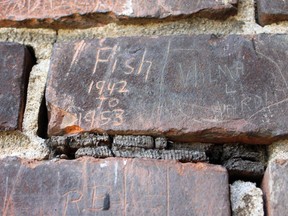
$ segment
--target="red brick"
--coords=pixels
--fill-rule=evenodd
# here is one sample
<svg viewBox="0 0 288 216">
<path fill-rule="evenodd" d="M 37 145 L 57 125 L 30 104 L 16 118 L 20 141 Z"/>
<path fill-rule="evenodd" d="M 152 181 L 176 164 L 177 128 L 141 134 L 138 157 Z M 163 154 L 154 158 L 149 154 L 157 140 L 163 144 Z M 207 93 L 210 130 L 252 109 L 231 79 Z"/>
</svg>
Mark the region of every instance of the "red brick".
<svg viewBox="0 0 288 216">
<path fill-rule="evenodd" d="M 265 204 L 267 216 L 277 216 L 288 215 L 287 203 L 288 201 L 287 191 L 288 185 L 288 160 L 275 160 L 277 161 L 270 162 L 266 170 L 263 180 L 262 184 L 262 188 L 264 195 Z"/>
<path fill-rule="evenodd" d="M 10 158 L 0 161 L 0 212 L 4 215 L 121 215 L 217 215 L 230 215 L 229 191 L 227 171 L 220 166 L 201 163 L 195 164 L 188 163 L 183 164 L 172 161 L 142 160 L 136 159 L 111 159 L 99 160 L 88 158 L 70 161 L 65 160 L 44 162 L 33 162 Z"/>
<path fill-rule="evenodd" d="M 288 4 L 286 0 L 282 1 L 272 0 L 257 0 L 258 18 L 259 23 L 262 25 L 266 25 L 271 24 L 277 22 L 284 21 L 288 21 Z"/>
<path fill-rule="evenodd" d="M 104 24 L 111 21 L 124 20 L 131 18 L 160 19 L 175 17 L 183 17 L 193 15 L 217 19 L 224 19 L 231 15 L 237 14 L 237 0 L 219 1 L 211 0 L 199 1 L 183 0 L 179 1 L 169 0 L 163 0 L 159 1 L 153 0 L 146 1 L 130 0 L 115 1 L 99 0 L 88 1 L 74 0 L 67 0 L 63 1 L 55 0 L 36 0 L 32 1 L 28 0 L 17 0 L 13 1 L 0 1 L 0 26 L 9 26 L 52 27 L 56 28 L 71 27 L 76 26 L 81 28 L 88 27 L 98 24 Z"/>
<path fill-rule="evenodd" d="M 0 130 L 12 130 L 21 129 L 22 120 L 25 104 L 26 94 L 26 90 L 28 82 L 29 73 L 31 69 L 33 63 L 33 59 L 28 50 L 25 46 L 19 44 L 13 43 L 0 43 L 0 83 L 1 81 L 0 90 L 0 96 L 1 100 L 0 107 Z"/>
<path fill-rule="evenodd" d="M 227 142 L 240 142 L 262 144 L 269 143 L 287 134 L 288 120 L 287 105 L 288 81 L 287 63 L 286 59 L 288 46 L 287 36 L 283 35 L 240 36 L 234 35 L 218 38 L 213 35 L 201 35 L 197 36 L 139 37 L 109 38 L 98 40 L 87 40 L 59 43 L 55 44 L 46 91 L 47 102 L 50 119 L 48 132 L 49 136 L 86 131 L 107 132 L 111 134 L 128 134 L 165 135 L 174 141 Z"/>
</svg>

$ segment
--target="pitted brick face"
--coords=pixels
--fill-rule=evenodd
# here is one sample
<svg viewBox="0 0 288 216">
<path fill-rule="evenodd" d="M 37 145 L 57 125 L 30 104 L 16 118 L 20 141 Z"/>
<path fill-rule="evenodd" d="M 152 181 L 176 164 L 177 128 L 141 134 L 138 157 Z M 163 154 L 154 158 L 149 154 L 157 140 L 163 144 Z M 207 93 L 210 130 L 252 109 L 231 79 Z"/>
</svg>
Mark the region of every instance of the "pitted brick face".
<svg viewBox="0 0 288 216">
<path fill-rule="evenodd" d="M 182 17 L 194 15 L 202 17 L 206 17 L 214 19 L 224 19 L 231 15 L 237 14 L 237 0 L 225 0 L 221 1 L 209 0 L 196 0 L 198 1 L 184 0 L 177 1 L 169 0 L 155 0 L 149 1 L 127 0 L 108 1 L 106 0 L 67 0 L 63 1 L 55 0 L 36 0 L 32 1 L 28 0 L 18 0 L 14 1 L 0 1 L 0 24 L 6 26 L 29 26 L 33 27 L 38 26 L 52 26 L 57 28 L 70 26 L 71 27 L 75 26 L 80 28 L 101 24 L 121 19 L 125 20 L 138 18 L 149 19 L 161 19 L 173 17 Z M 84 22 L 80 16 L 86 16 L 87 19 Z"/>
<path fill-rule="evenodd" d="M 109 38 L 98 40 L 85 40 L 59 43 L 55 44 L 46 91 L 47 102 L 50 119 L 48 132 L 50 136 L 85 131 L 105 131 L 112 134 L 144 134 L 157 135 L 164 134 L 173 139 L 181 141 L 235 141 L 263 143 L 269 143 L 280 135 L 285 135 L 288 122 L 286 113 L 288 86 L 287 62 L 280 59 L 287 57 L 287 36 L 281 35 L 238 36 L 234 35 L 218 38 L 212 35 L 201 35 L 197 36 L 139 37 Z"/>
<path fill-rule="evenodd" d="M 33 61 L 32 57 L 26 47 L 22 45 L 14 43 L 0 43 L 0 79 L 1 83 L 0 88 L 0 130 L 21 130 L 22 119 L 24 110 L 26 94 L 26 90 L 28 81 L 29 73 L 31 69 Z"/>
</svg>

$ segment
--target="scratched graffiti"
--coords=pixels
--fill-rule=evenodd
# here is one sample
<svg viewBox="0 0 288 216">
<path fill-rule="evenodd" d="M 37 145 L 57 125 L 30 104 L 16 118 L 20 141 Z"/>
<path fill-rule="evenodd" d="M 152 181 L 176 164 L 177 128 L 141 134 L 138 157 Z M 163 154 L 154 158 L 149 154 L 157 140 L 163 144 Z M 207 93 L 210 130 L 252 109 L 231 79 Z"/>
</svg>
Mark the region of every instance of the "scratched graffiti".
<svg viewBox="0 0 288 216">
<path fill-rule="evenodd" d="M 190 132 L 198 128 L 225 127 L 232 130 L 244 130 L 248 127 L 257 128 L 270 122 L 279 120 L 286 116 L 281 112 L 275 115 L 275 110 L 286 106 L 288 99 L 287 66 L 285 61 L 281 61 L 281 56 L 287 56 L 285 42 L 280 45 L 274 44 L 278 48 L 268 52 L 266 41 L 278 43 L 273 36 L 263 35 L 252 40 L 249 36 L 233 36 L 218 38 L 208 35 L 201 36 L 163 37 L 154 38 L 144 37 L 111 38 L 96 40 L 60 43 L 56 45 L 51 67 L 47 89 L 47 101 L 52 105 L 74 116 L 69 122 L 65 117 L 62 121 L 49 123 L 49 128 L 62 127 L 76 125 L 88 131 L 100 129 L 120 131 L 129 130 L 143 131 L 153 129 L 164 131 L 174 128 L 178 129 L 187 128 Z M 51 115 L 58 115 L 52 111 Z M 232 121 L 239 122 L 233 125 Z"/>
<path fill-rule="evenodd" d="M 227 185 L 217 183 L 227 181 L 228 176 L 226 170 L 218 167 L 208 166 L 202 171 L 194 164 L 183 164 L 170 161 L 165 161 L 118 159 L 93 160 L 89 159 L 68 161 L 64 160 L 56 162 L 39 162 L 35 163 L 8 158 L 0 161 L 0 180 L 1 184 L 0 191 L 0 214 L 4 216 L 16 215 L 47 216 L 59 215 L 63 216 L 78 215 L 90 216 L 95 215 L 147 215 L 174 215 L 179 214 L 184 215 L 189 211 L 197 211 L 197 207 L 202 206 L 202 212 L 206 215 L 227 215 L 231 211 L 227 199 L 229 193 Z M 221 211 L 216 204 L 211 206 L 211 202 L 217 202 L 221 207 Z M 210 196 L 199 199 L 204 193 Z M 204 192 L 208 186 L 210 193 Z M 178 187 L 179 184 L 186 187 Z M 206 166 L 202 164 L 201 169 Z M 208 179 L 207 175 L 212 174 Z"/>
</svg>

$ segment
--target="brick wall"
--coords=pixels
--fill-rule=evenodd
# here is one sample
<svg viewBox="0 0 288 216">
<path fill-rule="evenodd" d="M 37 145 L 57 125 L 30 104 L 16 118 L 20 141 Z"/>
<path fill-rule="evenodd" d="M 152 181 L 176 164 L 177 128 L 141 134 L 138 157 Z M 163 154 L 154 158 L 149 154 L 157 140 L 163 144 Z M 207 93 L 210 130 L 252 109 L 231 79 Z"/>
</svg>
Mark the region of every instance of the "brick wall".
<svg viewBox="0 0 288 216">
<path fill-rule="evenodd" d="M 287 163 L 287 124 L 288 64 L 286 60 L 288 47 L 288 9 L 285 1 L 252 0 L 198 1 L 184 0 L 138 1 L 134 0 L 118 1 L 47 1 L 17 1 L 0 1 L 0 150 L 0 215 L 263 215 L 286 215 Z"/>
</svg>

